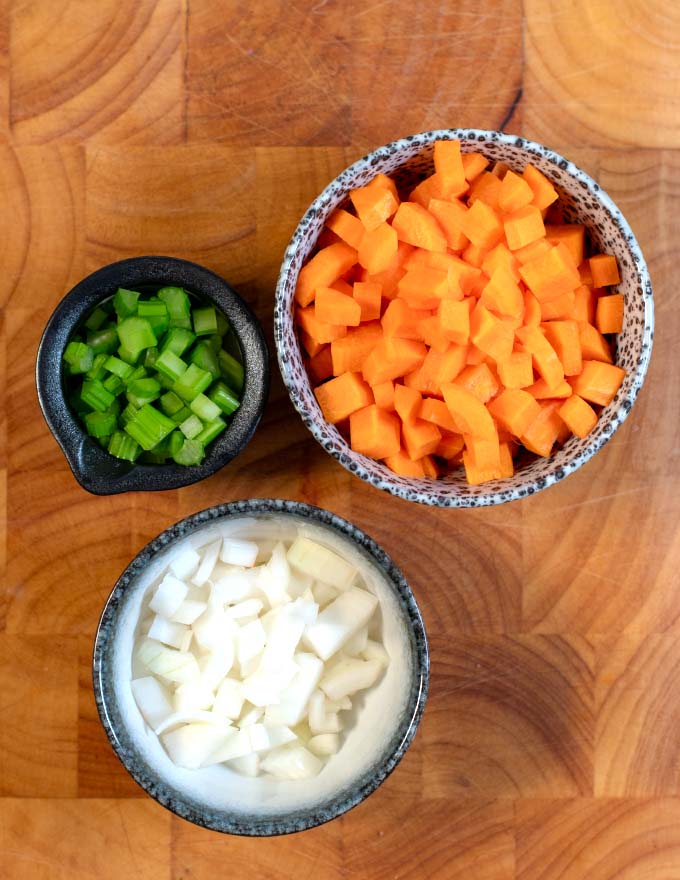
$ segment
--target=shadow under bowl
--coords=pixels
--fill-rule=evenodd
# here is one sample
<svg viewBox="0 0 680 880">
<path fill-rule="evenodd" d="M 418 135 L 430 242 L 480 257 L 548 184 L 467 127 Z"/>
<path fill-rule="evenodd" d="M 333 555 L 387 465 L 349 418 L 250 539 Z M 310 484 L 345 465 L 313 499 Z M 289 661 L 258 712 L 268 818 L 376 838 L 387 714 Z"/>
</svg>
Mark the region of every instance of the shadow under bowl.
<svg viewBox="0 0 680 880">
<path fill-rule="evenodd" d="M 215 473 L 243 450 L 252 437 L 262 415 L 269 389 L 269 371 L 268 350 L 260 324 L 245 303 L 227 282 L 209 270 L 186 260 L 162 256 L 146 256 L 123 260 L 106 266 L 83 279 L 61 300 L 48 321 L 38 349 L 36 368 L 36 384 L 39 403 L 47 424 L 61 448 L 75 477 L 82 487 L 93 494 L 106 495 L 132 491 L 155 491 L 180 488 L 197 482 Z M 198 299 L 211 303 L 226 316 L 237 338 L 244 367 L 244 386 L 240 405 L 225 431 L 207 446 L 205 458 L 200 465 L 186 467 L 172 463 L 155 465 L 131 463 L 113 457 L 87 434 L 69 406 L 66 398 L 62 357 L 68 341 L 92 309 L 115 294 L 118 288 L 136 289 L 145 286 L 181 286 Z"/>
</svg>

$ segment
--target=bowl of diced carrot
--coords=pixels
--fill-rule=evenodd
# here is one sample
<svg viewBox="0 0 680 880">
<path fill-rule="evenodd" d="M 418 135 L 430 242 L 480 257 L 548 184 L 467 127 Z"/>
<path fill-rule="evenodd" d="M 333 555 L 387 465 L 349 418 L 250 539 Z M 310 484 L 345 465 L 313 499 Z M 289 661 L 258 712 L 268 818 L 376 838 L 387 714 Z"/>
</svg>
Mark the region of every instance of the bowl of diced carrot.
<svg viewBox="0 0 680 880">
<path fill-rule="evenodd" d="M 539 144 L 499 132 L 475 130 L 440 130 L 414 135 L 383 146 L 343 171 L 307 209 L 286 251 L 277 285 L 275 323 L 279 367 L 293 403 L 317 441 L 347 469 L 375 486 L 409 500 L 438 506 L 469 507 L 495 504 L 527 496 L 564 478 L 590 459 L 622 424 L 643 384 L 653 340 L 653 301 L 650 279 L 640 247 L 619 208 L 592 178 L 561 156 Z"/>
</svg>

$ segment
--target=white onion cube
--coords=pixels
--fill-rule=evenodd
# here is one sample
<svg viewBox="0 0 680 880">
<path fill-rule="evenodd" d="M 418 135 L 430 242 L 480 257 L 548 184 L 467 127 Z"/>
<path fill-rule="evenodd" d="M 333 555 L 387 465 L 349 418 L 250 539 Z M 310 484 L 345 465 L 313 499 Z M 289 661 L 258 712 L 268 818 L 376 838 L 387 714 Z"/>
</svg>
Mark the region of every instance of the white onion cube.
<svg viewBox="0 0 680 880">
<path fill-rule="evenodd" d="M 369 687 L 374 684 L 383 671 L 383 665 L 379 661 L 352 659 L 347 660 L 335 667 L 321 679 L 320 688 L 331 700 L 339 700 Z"/>
<path fill-rule="evenodd" d="M 199 710 L 207 710 L 212 706 L 215 698 L 213 690 L 211 689 L 200 679 L 183 683 L 176 688 L 174 695 L 174 707 L 177 712 L 189 712 Z"/>
<path fill-rule="evenodd" d="M 340 745 L 340 736 L 336 733 L 327 733 L 325 734 L 319 734 L 310 738 L 308 745 L 309 750 L 318 756 L 327 757 L 337 753 Z"/>
<path fill-rule="evenodd" d="M 322 761 L 302 745 L 292 743 L 270 751 L 261 761 L 260 768 L 275 777 L 282 779 L 299 780 L 316 776 L 322 770 L 324 765 Z"/>
<path fill-rule="evenodd" d="M 264 606 L 262 600 L 251 598 L 238 603 L 225 609 L 225 614 L 229 617 L 236 620 L 244 618 L 257 616 Z"/>
<path fill-rule="evenodd" d="M 175 614 L 185 600 L 188 593 L 188 587 L 183 581 L 170 574 L 166 574 L 156 590 L 149 604 L 149 608 L 153 611 L 169 619 Z"/>
<path fill-rule="evenodd" d="M 384 666 L 389 665 L 389 656 L 383 645 L 373 640 L 368 639 L 365 647 L 362 652 L 362 657 L 366 660 L 374 660 L 381 663 Z"/>
<path fill-rule="evenodd" d="M 214 712 L 233 720 L 238 718 L 242 710 L 244 699 L 241 682 L 233 678 L 226 678 L 223 679 L 216 692 L 213 707 Z"/>
<path fill-rule="evenodd" d="M 148 638 L 139 647 L 137 656 L 141 663 L 151 672 L 172 681 L 180 683 L 199 677 L 200 670 L 197 662 L 193 654 L 178 651 Z"/>
<path fill-rule="evenodd" d="M 287 726 L 270 726 L 258 723 L 248 727 L 248 733 L 252 751 L 257 752 L 267 751 L 285 744 L 297 740 L 295 735 Z"/>
<path fill-rule="evenodd" d="M 300 723 L 306 713 L 310 697 L 317 687 L 324 669 L 324 665 L 322 661 L 312 654 L 300 652 L 294 655 L 294 660 L 299 670 L 286 689 L 281 692 L 278 704 L 268 706 L 265 713 L 265 721 L 269 724 L 283 724 L 291 727 Z"/>
<path fill-rule="evenodd" d="M 197 570 L 201 560 L 199 554 L 188 542 L 176 550 L 169 562 L 169 567 L 173 575 L 180 580 L 185 580 L 191 577 Z"/>
<path fill-rule="evenodd" d="M 160 735 L 161 740 L 170 758 L 176 765 L 189 769 L 198 769 L 210 754 L 214 752 L 231 732 L 216 725 L 203 723 L 191 723 Z"/>
<path fill-rule="evenodd" d="M 368 640 L 368 627 L 362 627 L 344 643 L 343 650 L 347 655 L 355 657 L 361 655 L 366 648 Z"/>
<path fill-rule="evenodd" d="M 144 719 L 150 727 L 154 729 L 174 711 L 168 692 L 158 680 L 151 675 L 133 680 L 130 685 L 137 705 Z"/>
<path fill-rule="evenodd" d="M 214 692 L 231 670 L 235 659 L 234 641 L 227 635 L 220 645 L 213 647 L 212 651 L 199 660 L 200 678 L 203 685 Z"/>
<path fill-rule="evenodd" d="M 309 703 L 309 710 L 308 721 L 310 729 L 313 734 L 330 733 L 338 733 L 343 729 L 337 712 L 328 712 L 326 704 L 326 699 L 323 693 L 319 689 L 312 694 Z"/>
<path fill-rule="evenodd" d="M 197 586 L 203 586 L 210 578 L 218 558 L 221 547 L 221 541 L 216 541 L 202 550 L 202 558 L 197 570 L 193 575 L 191 579 L 193 584 Z"/>
<path fill-rule="evenodd" d="M 345 590 L 349 588 L 357 573 L 356 567 L 328 548 L 306 537 L 298 537 L 289 548 L 287 555 L 288 562 L 303 573 L 329 584 L 340 590 Z"/>
<path fill-rule="evenodd" d="M 315 623 L 307 627 L 304 636 L 305 644 L 317 653 L 322 659 L 327 660 L 344 645 L 349 638 L 366 625 L 377 607 L 378 601 L 374 595 L 358 588 L 350 588 L 341 594 L 319 614 Z"/>
<path fill-rule="evenodd" d="M 206 609 L 208 605 L 204 602 L 191 599 L 186 599 L 173 614 L 170 619 L 174 622 L 191 626 L 201 615 Z"/>
<path fill-rule="evenodd" d="M 283 544 L 279 543 L 274 546 L 269 561 L 262 567 L 258 577 L 258 586 L 266 596 L 271 606 L 274 607 L 292 601 L 288 591 L 290 580 L 290 567 L 286 558 L 286 552 Z"/>
<path fill-rule="evenodd" d="M 242 666 L 261 652 L 265 645 L 266 641 L 266 636 L 265 631 L 259 619 L 244 626 L 238 631 L 237 640 L 237 655 L 239 664 Z"/>
<path fill-rule="evenodd" d="M 336 599 L 339 595 L 340 591 L 328 584 L 321 581 L 317 581 L 312 586 L 311 591 L 315 601 L 322 609 Z"/>
<path fill-rule="evenodd" d="M 240 757 L 231 759 L 224 762 L 226 766 L 244 776 L 249 777 L 257 777 L 260 772 L 260 755 L 256 753 L 251 753 Z"/>
<path fill-rule="evenodd" d="M 214 581 L 212 591 L 215 600 L 223 604 L 236 603 L 251 598 L 257 597 L 259 591 L 256 585 L 255 578 L 251 577 L 250 573 L 241 568 L 234 567 Z"/>
<path fill-rule="evenodd" d="M 249 568 L 255 565 L 258 553 L 258 545 L 254 542 L 232 538 L 224 538 L 220 554 L 220 558 L 224 563 Z"/>
<path fill-rule="evenodd" d="M 189 632 L 187 627 L 181 624 L 172 622 L 160 615 L 156 615 L 148 632 L 148 637 L 156 640 L 170 646 L 181 650 L 185 635 Z"/>
<path fill-rule="evenodd" d="M 201 765 L 205 767 L 214 764 L 219 763 L 248 755 L 252 753 L 250 743 L 250 739 L 246 730 L 239 730 L 235 728 L 230 728 L 224 735 L 221 741 L 216 744 L 214 749 L 202 758 Z"/>
</svg>

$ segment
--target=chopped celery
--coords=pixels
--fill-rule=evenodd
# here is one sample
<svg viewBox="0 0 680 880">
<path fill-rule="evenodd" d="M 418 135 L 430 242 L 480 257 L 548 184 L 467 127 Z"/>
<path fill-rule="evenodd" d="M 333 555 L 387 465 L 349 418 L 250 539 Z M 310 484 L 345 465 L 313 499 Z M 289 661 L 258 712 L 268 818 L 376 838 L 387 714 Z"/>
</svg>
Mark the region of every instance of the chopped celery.
<svg viewBox="0 0 680 880">
<path fill-rule="evenodd" d="M 200 442 L 205 446 L 214 440 L 227 426 L 223 418 L 218 417 L 207 424 L 195 439 Z"/>
<path fill-rule="evenodd" d="M 150 323 L 147 319 L 133 316 L 125 319 L 120 322 L 117 327 L 117 331 L 121 346 L 125 350 L 135 355 L 135 361 L 144 349 L 156 345 L 157 340 Z"/>
<path fill-rule="evenodd" d="M 106 374 L 105 363 L 107 359 L 107 355 L 103 353 L 95 355 L 92 366 L 87 372 L 87 377 L 91 379 L 103 379 Z"/>
<path fill-rule="evenodd" d="M 160 354 L 156 360 L 155 367 L 156 371 L 164 375 L 174 382 L 180 378 L 187 370 L 187 364 L 178 356 L 170 350 L 165 350 Z"/>
<path fill-rule="evenodd" d="M 139 408 L 156 400 L 160 395 L 160 385 L 154 378 L 140 378 L 130 383 L 127 387 L 126 392 L 126 396 L 129 402 L 134 406 Z"/>
<path fill-rule="evenodd" d="M 70 371 L 73 375 L 87 372 L 92 368 L 95 354 L 92 347 L 82 342 L 70 341 L 66 347 L 63 358 L 70 367 Z"/>
<path fill-rule="evenodd" d="M 195 335 L 191 330 L 181 327 L 171 327 L 168 331 L 162 346 L 162 352 L 171 351 L 179 357 L 191 346 L 195 339 Z"/>
<path fill-rule="evenodd" d="M 192 413 L 188 406 L 184 405 L 183 407 L 171 416 L 172 420 L 178 425 L 190 417 Z"/>
<path fill-rule="evenodd" d="M 96 307 L 84 323 L 84 325 L 88 330 L 95 331 L 100 329 L 107 320 L 108 316 L 107 312 L 102 307 Z"/>
<path fill-rule="evenodd" d="M 140 294 L 135 291 L 119 288 L 113 298 L 113 304 L 115 312 L 119 319 L 123 319 L 135 315 L 137 308 L 137 304 Z"/>
<path fill-rule="evenodd" d="M 161 396 L 160 401 L 161 408 L 165 414 L 171 417 L 181 409 L 183 408 L 184 404 L 182 400 L 173 391 L 169 391 Z"/>
<path fill-rule="evenodd" d="M 95 438 L 105 437 L 110 435 L 116 430 L 116 415 L 112 413 L 93 412 L 85 414 L 84 419 L 86 428 L 89 435 Z"/>
<path fill-rule="evenodd" d="M 209 340 L 202 340 L 195 345 L 189 357 L 190 362 L 202 369 L 210 373 L 213 379 L 218 379 L 221 375 L 218 357 Z"/>
<path fill-rule="evenodd" d="M 210 422 L 217 418 L 220 414 L 220 407 L 202 393 L 196 396 L 189 404 L 190 410 L 204 422 Z"/>
<path fill-rule="evenodd" d="M 145 451 L 151 450 L 175 428 L 175 423 L 149 404 L 144 404 L 133 419 L 126 424 L 124 428 L 125 432 L 138 442 Z"/>
<path fill-rule="evenodd" d="M 106 377 L 103 381 L 103 387 L 114 395 L 118 395 L 124 388 L 124 384 L 121 378 L 117 375 L 111 374 Z"/>
<path fill-rule="evenodd" d="M 229 416 L 240 406 L 240 402 L 236 396 L 224 382 L 218 380 L 213 386 L 208 394 L 209 399 L 219 407 L 223 414 Z"/>
<path fill-rule="evenodd" d="M 212 379 L 210 373 L 201 369 L 192 363 L 187 369 L 177 380 L 173 385 L 173 389 L 181 398 L 187 402 L 192 400 L 200 393 L 207 389 L 211 383 Z"/>
<path fill-rule="evenodd" d="M 224 336 L 231 331 L 231 327 L 226 317 L 222 313 L 218 311 L 216 314 L 217 322 L 217 332 L 220 337 L 225 337 Z"/>
<path fill-rule="evenodd" d="M 115 395 L 106 389 L 100 380 L 92 380 L 86 379 L 83 384 L 80 394 L 82 401 L 92 409 L 101 412 L 105 412 L 115 399 Z"/>
<path fill-rule="evenodd" d="M 203 423 L 199 417 L 193 414 L 179 425 L 180 430 L 185 437 L 189 439 L 192 439 L 201 433 L 204 427 Z"/>
<path fill-rule="evenodd" d="M 117 431 L 111 435 L 108 447 L 108 452 L 114 456 L 121 459 L 133 462 L 138 458 L 141 452 L 141 448 L 135 440 L 121 431 Z"/>
<path fill-rule="evenodd" d="M 104 353 L 110 354 L 115 351 L 119 343 L 117 332 L 115 326 L 109 326 L 87 333 L 87 342 L 92 348 L 95 354 Z"/>
<path fill-rule="evenodd" d="M 158 348 L 155 346 L 149 348 L 145 351 L 143 364 L 145 368 L 152 369 L 155 367 L 155 364 L 159 354 Z"/>
<path fill-rule="evenodd" d="M 196 335 L 210 335 L 217 332 L 217 320 L 216 311 L 213 306 L 193 309 L 193 328 Z"/>
<path fill-rule="evenodd" d="M 218 354 L 219 363 L 222 376 L 228 385 L 237 392 L 242 392 L 244 381 L 244 370 L 243 365 L 230 354 L 223 349 Z"/>
<path fill-rule="evenodd" d="M 186 438 L 181 447 L 173 456 L 174 461 L 178 464 L 188 466 L 197 465 L 201 463 L 204 457 L 205 453 L 203 445 L 196 440 Z"/>
<path fill-rule="evenodd" d="M 185 291 L 181 288 L 175 287 L 165 287 L 158 291 L 158 297 L 165 303 L 170 319 L 170 325 L 173 327 L 181 327 L 191 330 L 192 325 L 189 298 Z"/>
<path fill-rule="evenodd" d="M 124 361 L 112 355 L 111 355 L 106 358 L 105 365 L 106 370 L 124 380 L 128 380 L 134 370 L 132 366 Z"/>
</svg>

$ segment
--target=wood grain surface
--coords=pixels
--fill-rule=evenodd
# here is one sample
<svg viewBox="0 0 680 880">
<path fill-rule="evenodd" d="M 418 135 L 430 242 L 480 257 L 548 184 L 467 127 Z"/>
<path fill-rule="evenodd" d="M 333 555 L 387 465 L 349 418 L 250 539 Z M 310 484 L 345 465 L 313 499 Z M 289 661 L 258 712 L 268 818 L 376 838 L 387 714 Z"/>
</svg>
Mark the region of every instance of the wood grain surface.
<svg viewBox="0 0 680 880">
<path fill-rule="evenodd" d="M 313 876 L 319 880 L 418 878 L 457 880 L 678 880 L 680 873 L 680 518 L 678 420 L 680 313 L 676 272 L 680 186 L 680 7 L 675 0 L 503 0 L 415 3 L 404 0 L 257 0 L 4 0 L 0 4 L 0 508 L 0 878 L 11 880 L 193 880 Z M 566 481 L 533 498 L 492 510 L 446 511 L 418 507 L 382 494 L 349 475 L 316 444 L 297 417 L 273 366 L 272 392 L 261 426 L 246 452 L 218 474 L 182 491 L 100 498 L 79 489 L 39 413 L 32 377 L 37 343 L 50 312 L 68 289 L 92 269 L 125 256 L 160 252 L 196 260 L 230 280 L 261 317 L 270 341 L 274 286 L 283 249 L 306 205 L 335 174 L 369 148 L 420 129 L 455 126 L 499 127 L 541 140 L 572 158 L 600 181 L 627 215 L 644 249 L 654 281 L 657 313 L 655 350 L 644 391 L 627 422 L 599 455 Z M 133 783 L 114 757 L 97 719 L 90 683 L 91 643 L 102 605 L 121 569 L 148 540 L 177 519 L 217 502 L 261 496 L 303 499 L 354 520 L 393 554 L 415 589 L 431 639 L 432 692 L 417 740 L 394 775 L 361 806 L 325 827 L 284 839 L 241 840 L 198 829 L 163 810 Z"/>
</svg>

